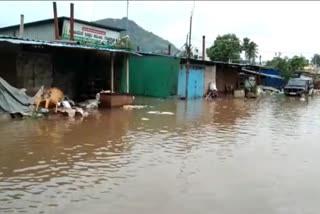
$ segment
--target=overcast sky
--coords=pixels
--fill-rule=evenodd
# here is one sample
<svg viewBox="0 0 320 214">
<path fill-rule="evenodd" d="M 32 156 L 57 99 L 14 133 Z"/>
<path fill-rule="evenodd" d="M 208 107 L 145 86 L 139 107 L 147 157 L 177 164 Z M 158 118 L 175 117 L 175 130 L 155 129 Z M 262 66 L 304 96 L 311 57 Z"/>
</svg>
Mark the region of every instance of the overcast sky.
<svg viewBox="0 0 320 214">
<path fill-rule="evenodd" d="M 228 33 L 235 33 L 240 39 L 248 37 L 259 45 L 259 51 L 262 56 L 262 60 L 266 60 L 272 58 L 276 52 L 281 52 L 282 56 L 303 55 L 309 58 L 315 53 L 320 53 L 320 29 L 319 25 L 320 15 L 320 2 L 313 1 L 311 2 L 291 2 L 287 1 L 283 2 L 271 1 L 257 2 L 249 1 L 245 2 L 239 1 L 200 1 L 196 0 L 194 10 L 192 34 L 192 44 L 196 46 L 201 50 L 201 43 L 202 35 L 206 35 L 206 46 L 209 47 L 213 42 L 217 35 L 222 35 Z M 190 1 L 129 1 L 129 19 L 133 20 L 147 31 L 150 31 L 170 41 L 178 48 L 184 44 L 189 27 L 189 18 L 194 2 Z M 21 2 L 15 1 L 0 1 L 0 27 L 6 26 L 19 23 L 21 13 L 25 15 L 25 23 L 53 17 L 52 1 L 25 1 Z M 87 1 L 73 1 L 75 8 L 75 18 L 91 21 L 107 18 L 121 18 L 126 16 L 127 1 L 95 1 L 91 2 Z M 70 12 L 70 1 L 57 1 L 58 12 L 58 16 L 69 16 Z"/>
</svg>

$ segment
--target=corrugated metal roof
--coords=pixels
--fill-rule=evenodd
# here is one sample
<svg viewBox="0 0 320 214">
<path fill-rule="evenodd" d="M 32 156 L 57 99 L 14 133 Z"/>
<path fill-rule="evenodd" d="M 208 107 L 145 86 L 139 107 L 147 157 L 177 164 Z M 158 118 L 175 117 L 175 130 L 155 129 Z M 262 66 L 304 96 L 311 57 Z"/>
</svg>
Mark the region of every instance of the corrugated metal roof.
<svg viewBox="0 0 320 214">
<path fill-rule="evenodd" d="M 98 50 L 102 51 L 111 52 L 126 53 L 141 56 L 143 56 L 135 52 L 119 49 L 115 49 L 99 47 L 93 47 L 77 44 L 71 44 L 59 42 L 50 41 L 38 40 L 34 40 L 22 38 L 15 37 L 3 35 L 0 35 L 0 42 L 7 42 L 15 44 L 17 44 L 40 45 L 55 47 L 77 48 L 79 49 Z"/>
<path fill-rule="evenodd" d="M 242 71 L 248 72 L 249 73 L 258 74 L 258 75 L 270 77 L 270 78 L 283 79 L 282 77 L 278 75 L 268 74 L 262 72 L 254 71 L 243 68 L 242 67 Z"/>
</svg>

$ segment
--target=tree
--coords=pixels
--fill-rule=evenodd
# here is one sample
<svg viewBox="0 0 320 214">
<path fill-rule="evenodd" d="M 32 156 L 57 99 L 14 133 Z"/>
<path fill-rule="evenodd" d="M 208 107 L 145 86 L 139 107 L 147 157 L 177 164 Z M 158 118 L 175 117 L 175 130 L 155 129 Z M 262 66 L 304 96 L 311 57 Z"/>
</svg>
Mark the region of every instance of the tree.
<svg viewBox="0 0 320 214">
<path fill-rule="evenodd" d="M 266 66 L 278 70 L 283 78 L 286 80 L 287 80 L 291 77 L 293 77 L 295 72 L 301 70 L 303 70 L 304 66 L 308 65 L 308 61 L 305 57 L 301 56 L 295 56 L 290 59 L 287 57 L 282 58 L 278 56 L 276 57 L 274 57 L 271 61 L 267 61 Z"/>
<path fill-rule="evenodd" d="M 228 34 L 221 36 L 219 35 L 214 42 L 214 43 L 211 47 L 207 49 L 207 54 L 210 59 L 216 61 L 228 62 L 230 60 L 240 60 L 240 54 L 242 50 L 241 43 L 240 45 L 240 40 L 237 38 L 235 34 Z"/>
<path fill-rule="evenodd" d="M 245 53 L 245 57 L 248 62 L 250 63 L 254 63 L 255 61 L 255 59 L 258 55 L 258 46 L 255 42 L 251 41 L 250 40 L 250 39 L 246 37 L 246 38 L 243 39 L 242 48 L 242 49 Z"/>
<path fill-rule="evenodd" d="M 293 72 L 300 71 L 298 70 L 303 70 L 305 66 L 309 65 L 308 64 L 308 60 L 305 57 L 301 56 L 295 56 L 291 58 L 288 63 L 289 63 L 289 70 Z"/>
<path fill-rule="evenodd" d="M 291 76 L 290 72 L 289 74 L 288 63 L 288 58 L 286 57 L 282 58 L 277 56 L 278 57 L 275 57 L 271 60 L 266 62 L 266 66 L 277 70 L 280 72 L 281 76 L 285 78 L 287 81 Z"/>
<path fill-rule="evenodd" d="M 314 54 L 314 56 L 312 58 L 311 62 L 315 65 L 320 66 L 320 55 L 318 54 Z"/>
</svg>

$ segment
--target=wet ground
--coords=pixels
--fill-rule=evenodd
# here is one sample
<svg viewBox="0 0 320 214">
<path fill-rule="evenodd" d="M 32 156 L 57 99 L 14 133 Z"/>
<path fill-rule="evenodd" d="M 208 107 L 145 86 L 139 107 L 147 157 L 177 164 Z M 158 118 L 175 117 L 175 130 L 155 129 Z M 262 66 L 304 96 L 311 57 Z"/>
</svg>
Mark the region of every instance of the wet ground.
<svg viewBox="0 0 320 214">
<path fill-rule="evenodd" d="M 119 109 L 99 111 L 82 120 L 62 119 L 58 120 L 50 119 L 0 120 L 0 213 L 87 213 L 110 214 L 145 213 L 162 214 L 166 213 L 183 214 L 205 213 L 234 214 L 248 214 L 252 213 L 267 214 L 318 214 L 320 210 L 320 154 L 320 97 L 315 97 L 302 101 L 297 98 L 271 96 L 266 98 L 254 100 L 231 99 L 223 98 L 210 103 L 202 100 L 185 101 L 138 98 L 135 104 L 152 105 L 143 109 L 124 110 Z M 165 115 L 149 114 L 148 111 L 160 111 L 173 112 L 175 115 Z"/>
</svg>

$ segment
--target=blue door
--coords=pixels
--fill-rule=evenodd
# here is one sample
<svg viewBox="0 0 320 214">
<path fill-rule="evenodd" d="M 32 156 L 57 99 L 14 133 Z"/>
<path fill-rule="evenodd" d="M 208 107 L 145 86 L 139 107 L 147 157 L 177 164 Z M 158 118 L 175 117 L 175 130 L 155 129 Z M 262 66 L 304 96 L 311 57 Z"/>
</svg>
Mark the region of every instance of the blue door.
<svg viewBox="0 0 320 214">
<path fill-rule="evenodd" d="M 190 66 L 189 72 L 188 83 L 188 99 L 193 99 L 203 97 L 204 89 L 204 68 L 202 67 L 194 66 Z M 179 73 L 178 84 L 178 96 L 181 97 L 185 97 L 185 91 L 186 73 L 185 66 L 183 66 Z"/>
<path fill-rule="evenodd" d="M 185 96 L 185 92 L 186 76 L 186 71 L 184 66 L 182 69 L 180 69 L 178 76 L 178 90 L 177 94 L 180 98 L 184 98 Z"/>
</svg>

